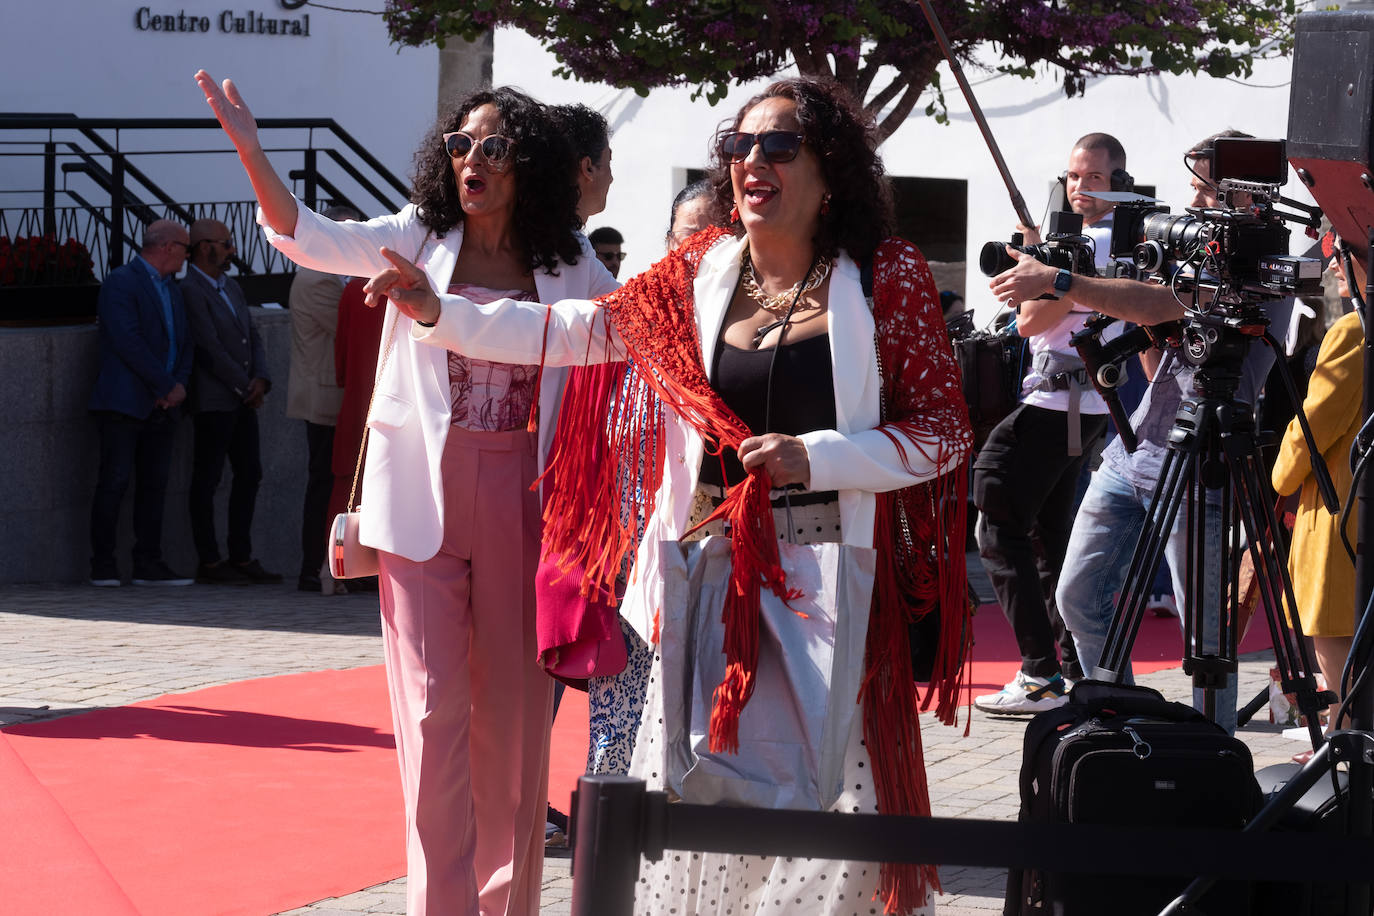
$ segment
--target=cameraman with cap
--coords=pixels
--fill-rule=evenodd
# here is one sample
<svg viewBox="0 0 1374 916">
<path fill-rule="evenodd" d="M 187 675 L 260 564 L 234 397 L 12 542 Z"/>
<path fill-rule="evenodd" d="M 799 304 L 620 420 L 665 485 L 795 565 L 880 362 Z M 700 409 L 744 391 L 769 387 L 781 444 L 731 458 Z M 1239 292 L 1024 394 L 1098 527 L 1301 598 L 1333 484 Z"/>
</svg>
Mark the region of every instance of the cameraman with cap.
<svg viewBox="0 0 1374 916">
<path fill-rule="evenodd" d="M 1028 255 L 1024 258 L 1049 270 L 1052 298 L 1036 299 L 1040 291 L 1018 298 L 1017 332 L 1028 339 L 1033 366 L 1023 382 L 1021 403 L 993 429 L 974 462 L 973 495 L 980 514 L 976 532 L 981 559 L 1016 639 L 1022 659 L 1020 671 L 1001 691 L 974 698 L 976 708 L 994 714 L 1030 714 L 1057 706 L 1066 701 L 1066 679 L 1082 678 L 1075 645 L 1052 601 L 1056 571 L 1063 565 L 1084 458 L 1098 450 L 1106 428 L 1107 406 L 1088 381 L 1083 364 L 1070 345 L 1070 337 L 1082 328 L 1090 309 L 1061 294 L 1075 278 Z M 1119 141 L 1106 133 L 1090 133 L 1074 143 L 1063 179 L 1069 206 L 1083 218 L 1084 234 L 1093 240 L 1096 266 L 1107 266 L 1113 203 L 1084 192 L 1107 191 L 1129 180 L 1125 174 L 1126 154 Z M 1018 226 L 1028 245 L 1041 243 L 1037 231 Z"/>
<path fill-rule="evenodd" d="M 1058 609 L 1073 634 L 1082 666 L 1090 673 L 1098 664 L 1115 611 L 1114 597 L 1122 586 L 1151 501 L 1180 401 L 1194 393 L 1193 371 L 1172 348 L 1162 354 L 1152 349 L 1140 354 L 1150 385 L 1130 421 L 1140 442 L 1135 452 L 1127 452 L 1118 437 L 1104 450 L 1102 466 L 1094 473 L 1074 522 L 1056 594 Z M 1075 276 L 1067 296 L 1084 307 L 1149 326 L 1183 316 L 1183 308 L 1167 286 L 1130 280 Z M 1216 635 L 1222 596 L 1217 563 L 1222 543 L 1219 490 L 1208 490 L 1205 515 L 1206 589 L 1204 633 Z M 1052 290 L 1056 270 L 1013 251 L 1017 265 L 994 278 L 989 286 L 999 298 L 1022 299 Z M 1192 207 L 1217 208 L 1220 204 L 1211 176 L 1211 154 L 1216 138 L 1250 136 L 1230 129 L 1199 142 L 1186 154 L 1194 173 Z M 1271 348 L 1256 342 L 1247 349 L 1235 398 L 1253 405 L 1274 360 Z M 1177 599 L 1183 599 L 1187 543 L 1186 511 L 1180 507 L 1166 547 Z M 1233 672 L 1217 692 L 1216 720 L 1231 733 L 1236 727 L 1236 680 Z M 1293 300 L 1281 299 L 1264 304 L 1272 327 L 1287 328 Z M 1227 204 L 1238 210 L 1251 204 L 1247 194 L 1233 193 Z M 1194 688 L 1194 707 L 1203 709 L 1203 691 Z M 1204 644 L 1202 652 L 1217 652 L 1215 644 Z"/>
</svg>

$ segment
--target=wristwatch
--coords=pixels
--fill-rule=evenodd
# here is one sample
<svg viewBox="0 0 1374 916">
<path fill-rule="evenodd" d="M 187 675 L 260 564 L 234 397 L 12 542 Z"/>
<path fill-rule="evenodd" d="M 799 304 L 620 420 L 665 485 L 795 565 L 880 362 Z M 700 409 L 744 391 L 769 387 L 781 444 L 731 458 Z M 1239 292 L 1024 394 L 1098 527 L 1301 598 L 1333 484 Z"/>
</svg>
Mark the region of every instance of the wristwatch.
<svg viewBox="0 0 1374 916">
<path fill-rule="evenodd" d="M 1059 269 L 1054 277 L 1053 288 L 1057 295 L 1061 297 L 1070 290 L 1072 284 L 1073 276 L 1069 270 L 1065 269 Z"/>
</svg>

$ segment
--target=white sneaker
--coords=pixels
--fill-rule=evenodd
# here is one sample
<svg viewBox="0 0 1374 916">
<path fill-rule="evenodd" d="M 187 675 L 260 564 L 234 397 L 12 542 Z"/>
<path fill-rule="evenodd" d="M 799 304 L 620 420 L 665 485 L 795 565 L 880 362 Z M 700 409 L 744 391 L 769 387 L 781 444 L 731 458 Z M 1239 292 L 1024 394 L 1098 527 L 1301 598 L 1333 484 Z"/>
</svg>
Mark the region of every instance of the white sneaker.
<svg viewBox="0 0 1374 916">
<path fill-rule="evenodd" d="M 1169 594 L 1152 595 L 1147 603 L 1146 608 L 1159 618 L 1180 617 L 1175 598 Z"/>
<path fill-rule="evenodd" d="M 980 710 L 994 714 L 1012 715 L 1036 713 L 1063 705 L 1068 699 L 1064 680 L 1060 674 L 1047 678 L 1028 676 L 1018 670 L 1016 677 L 999 692 L 975 697 L 974 704 Z"/>
</svg>

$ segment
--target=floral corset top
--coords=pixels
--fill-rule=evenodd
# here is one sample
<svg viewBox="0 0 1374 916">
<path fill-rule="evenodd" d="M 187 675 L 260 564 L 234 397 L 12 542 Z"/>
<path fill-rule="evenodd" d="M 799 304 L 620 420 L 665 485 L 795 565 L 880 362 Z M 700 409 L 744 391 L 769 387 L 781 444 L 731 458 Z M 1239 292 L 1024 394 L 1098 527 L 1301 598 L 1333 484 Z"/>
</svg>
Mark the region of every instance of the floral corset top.
<svg viewBox="0 0 1374 916">
<path fill-rule="evenodd" d="M 527 423 L 531 409 L 538 373 L 538 365 L 521 365 L 472 359 L 449 350 L 448 361 L 452 424 L 473 431 L 495 432 L 523 428 Z M 537 301 L 535 294 L 519 290 L 495 290 L 471 284 L 453 283 L 447 291 L 481 305 L 504 298 L 526 301 Z"/>
</svg>

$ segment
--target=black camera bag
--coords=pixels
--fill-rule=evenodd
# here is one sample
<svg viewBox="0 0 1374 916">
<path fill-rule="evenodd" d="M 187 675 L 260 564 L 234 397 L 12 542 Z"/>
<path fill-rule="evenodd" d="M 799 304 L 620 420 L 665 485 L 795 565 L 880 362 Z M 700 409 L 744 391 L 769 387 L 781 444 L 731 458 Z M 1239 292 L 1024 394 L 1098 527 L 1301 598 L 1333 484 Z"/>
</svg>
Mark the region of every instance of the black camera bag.
<svg viewBox="0 0 1374 916">
<path fill-rule="evenodd" d="M 1019 402 L 1022 383 L 1030 364 L 1028 342 L 1014 332 L 992 333 L 976 331 L 965 336 L 955 338 L 952 342 L 961 377 L 962 391 L 967 404 L 974 435 L 974 450 L 981 449 L 992 429 L 1016 408 Z"/>
<path fill-rule="evenodd" d="M 1085 680 L 1074 686 L 1068 704 L 1036 715 L 1027 726 L 1020 777 L 1020 822 L 1136 826 L 1144 828 L 1181 827 L 1240 830 L 1261 806 L 1249 748 L 1187 705 L 1167 701 L 1153 689 Z M 1010 869 L 1004 906 L 1004 916 L 1134 916 L 1153 916 L 1178 895 L 1191 879 L 1180 876 L 1137 876 Z M 1248 885 L 1223 881 L 1200 900 L 1201 910 L 1212 916 L 1251 913 L 1251 898 Z M 1121 849 L 1122 857 L 1150 856 L 1150 849 Z M 1073 859 L 1073 848 L 1061 850 L 1066 861 Z"/>
</svg>

